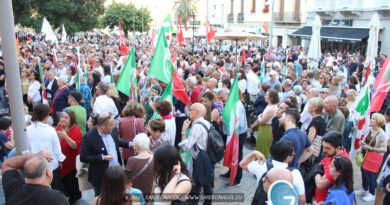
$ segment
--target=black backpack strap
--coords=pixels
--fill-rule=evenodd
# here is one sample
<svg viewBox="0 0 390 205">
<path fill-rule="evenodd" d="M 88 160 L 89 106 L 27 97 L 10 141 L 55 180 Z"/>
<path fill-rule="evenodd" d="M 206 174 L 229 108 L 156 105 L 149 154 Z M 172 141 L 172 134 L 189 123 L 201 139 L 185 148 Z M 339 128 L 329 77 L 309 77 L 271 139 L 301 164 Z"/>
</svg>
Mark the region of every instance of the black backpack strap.
<svg viewBox="0 0 390 205">
<path fill-rule="evenodd" d="M 197 124 L 198 124 L 202 125 L 204 129 L 208 132 L 210 131 L 211 127 L 210 125 L 210 129 L 208 128 L 207 127 L 203 122 L 197 121 L 199 122 L 195 122 L 194 125 Z"/>
<path fill-rule="evenodd" d="M 267 161 L 266 160 L 267 172 L 274 167 L 272 163 L 273 162 Z"/>
<path fill-rule="evenodd" d="M 199 121 L 197 122 L 196 122 L 192 125 L 200 124 L 206 131 L 208 134 L 210 132 L 211 126 L 209 130 L 206 125 L 203 123 Z M 194 148 L 196 152 L 198 148 L 200 151 L 200 149 L 197 144 L 196 142 L 195 144 L 195 148 Z"/>
</svg>

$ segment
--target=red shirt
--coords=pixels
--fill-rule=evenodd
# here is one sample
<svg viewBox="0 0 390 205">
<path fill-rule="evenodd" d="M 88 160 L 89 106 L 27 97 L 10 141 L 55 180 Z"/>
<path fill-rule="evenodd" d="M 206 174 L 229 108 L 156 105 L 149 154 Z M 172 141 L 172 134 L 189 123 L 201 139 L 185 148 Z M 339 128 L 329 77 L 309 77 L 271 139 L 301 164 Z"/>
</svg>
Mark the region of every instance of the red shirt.
<svg viewBox="0 0 390 205">
<path fill-rule="evenodd" d="M 314 200 L 318 202 L 325 201 L 327 197 L 328 191 L 328 189 L 332 187 L 334 184 L 334 180 L 332 176 L 330 175 L 329 171 L 329 167 L 333 159 L 333 157 L 326 157 L 319 163 L 324 165 L 324 173 L 325 177 L 332 183 L 325 189 L 321 190 L 316 187 L 315 189 Z M 347 158 L 350 159 L 349 155 L 345 150 L 343 147 L 343 152 L 338 156 L 342 156 Z"/>
<path fill-rule="evenodd" d="M 77 145 L 77 149 L 72 149 L 64 138 L 61 138 L 60 143 L 62 152 L 66 157 L 66 158 L 62 163 L 62 167 L 60 171 L 61 173 L 61 177 L 63 177 L 72 171 L 76 169 L 76 159 L 77 155 L 79 155 L 80 151 L 80 147 L 82 139 L 82 134 L 80 129 L 76 124 L 67 134 L 71 139 L 75 141 Z M 57 124 L 56 131 L 59 131 L 60 129 L 61 124 Z"/>
<path fill-rule="evenodd" d="M 190 97 L 191 104 L 193 104 L 197 102 L 200 102 L 199 99 L 198 99 L 201 92 L 201 89 L 199 87 L 199 86 L 195 88 L 191 94 Z"/>
</svg>

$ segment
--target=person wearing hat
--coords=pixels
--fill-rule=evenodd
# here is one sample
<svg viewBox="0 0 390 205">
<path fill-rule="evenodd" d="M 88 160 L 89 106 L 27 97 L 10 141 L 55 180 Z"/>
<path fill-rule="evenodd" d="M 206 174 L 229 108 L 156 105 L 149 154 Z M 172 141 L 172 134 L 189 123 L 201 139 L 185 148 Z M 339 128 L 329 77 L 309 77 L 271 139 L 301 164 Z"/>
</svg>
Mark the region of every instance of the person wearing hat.
<svg viewBox="0 0 390 205">
<path fill-rule="evenodd" d="M 158 86 L 157 84 L 155 85 L 153 85 L 150 93 L 150 97 L 146 102 L 145 106 L 146 114 L 146 122 L 148 122 L 152 116 L 154 111 L 153 105 L 153 99 L 161 94 L 162 89 L 159 84 Z"/>
<path fill-rule="evenodd" d="M 69 107 L 65 108 L 73 111 L 75 115 L 77 123 L 81 131 L 83 137 L 86 133 L 86 122 L 87 116 L 86 111 L 84 107 L 80 106 L 80 102 L 82 99 L 82 95 L 80 92 L 76 91 L 71 91 L 68 97 L 68 104 L 71 106 Z"/>
<path fill-rule="evenodd" d="M 266 82 L 270 84 L 270 89 L 273 89 L 276 84 L 281 84 L 279 80 L 278 81 L 276 77 L 277 75 L 277 74 L 275 70 L 271 70 L 269 73 L 269 80 Z"/>
</svg>

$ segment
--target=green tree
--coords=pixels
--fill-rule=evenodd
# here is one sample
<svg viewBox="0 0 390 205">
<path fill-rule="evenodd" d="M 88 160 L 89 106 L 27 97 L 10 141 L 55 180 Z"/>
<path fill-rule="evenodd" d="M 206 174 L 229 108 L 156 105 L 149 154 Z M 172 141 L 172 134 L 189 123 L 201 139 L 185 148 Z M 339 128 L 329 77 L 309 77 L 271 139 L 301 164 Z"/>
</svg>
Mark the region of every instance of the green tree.
<svg viewBox="0 0 390 205">
<path fill-rule="evenodd" d="M 134 22 L 134 26 L 136 31 L 142 31 L 142 21 L 144 26 L 144 31 L 150 30 L 150 23 L 153 21 L 150 15 L 150 11 L 146 8 L 143 7 L 139 9 L 136 8 L 134 4 L 130 3 L 131 4 L 120 3 L 113 1 L 113 3 L 108 6 L 106 11 L 102 19 L 102 24 L 112 29 L 115 26 L 119 26 L 119 19 L 121 22 L 123 30 L 127 36 L 127 33 L 133 31 L 133 22 Z M 134 12 L 134 20 L 136 21 L 133 21 L 133 14 Z"/>
<path fill-rule="evenodd" d="M 185 29 L 187 29 L 187 24 L 191 19 L 192 21 L 190 14 L 193 13 L 197 13 L 199 4 L 199 0 L 179 0 L 179 2 L 178 3 L 174 5 L 174 10 L 176 10 L 176 19 L 178 19 L 178 15 L 180 15 L 181 21 L 184 25 Z"/>
<path fill-rule="evenodd" d="M 104 4 L 105 0 L 60 0 L 62 1 L 54 0 L 12 0 L 16 24 L 19 23 L 23 26 L 31 27 L 35 28 L 36 32 L 40 32 L 43 17 L 46 17 L 54 29 L 59 28 L 64 24 L 66 30 L 69 35 L 79 31 L 87 31 L 97 27 L 99 22 L 99 18 L 104 12 Z"/>
</svg>

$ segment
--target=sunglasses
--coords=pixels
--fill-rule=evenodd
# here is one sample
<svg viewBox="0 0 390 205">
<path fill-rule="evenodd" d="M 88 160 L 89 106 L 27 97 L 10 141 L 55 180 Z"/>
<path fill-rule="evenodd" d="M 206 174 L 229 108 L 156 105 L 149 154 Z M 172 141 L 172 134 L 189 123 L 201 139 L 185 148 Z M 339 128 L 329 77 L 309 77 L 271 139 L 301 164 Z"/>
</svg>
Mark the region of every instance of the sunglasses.
<svg viewBox="0 0 390 205">
<path fill-rule="evenodd" d="M 69 114 L 73 112 L 72 110 L 68 109 L 64 109 L 63 112 Z"/>
</svg>

